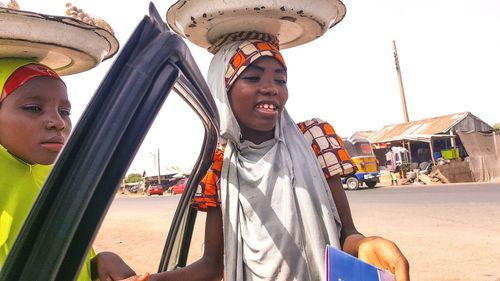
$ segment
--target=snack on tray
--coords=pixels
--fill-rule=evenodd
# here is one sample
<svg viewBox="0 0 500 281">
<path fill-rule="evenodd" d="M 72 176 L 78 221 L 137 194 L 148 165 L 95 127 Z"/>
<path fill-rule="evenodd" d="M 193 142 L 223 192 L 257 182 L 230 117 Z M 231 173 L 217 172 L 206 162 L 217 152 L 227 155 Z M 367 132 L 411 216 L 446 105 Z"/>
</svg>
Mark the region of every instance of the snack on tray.
<svg viewBox="0 0 500 281">
<path fill-rule="evenodd" d="M 82 21 L 87 24 L 96 26 L 107 30 L 113 34 L 114 34 L 114 32 L 110 25 L 107 22 L 100 18 L 94 15 L 89 14 L 83 11 L 82 9 L 75 6 L 74 7 L 72 3 L 68 2 L 66 5 L 66 15 L 75 19 Z"/>
<path fill-rule="evenodd" d="M 20 7 L 16 0 L 10 0 L 8 3 L 4 3 L 7 1 L 4 1 L 0 0 L 0 8 L 7 8 L 11 9 L 20 10 Z"/>
<path fill-rule="evenodd" d="M 114 34 L 112 27 L 105 21 L 99 17 L 85 12 L 82 9 L 75 6 L 69 1 L 66 5 L 66 10 L 65 12 L 66 16 L 79 20 L 87 24 L 96 26 L 107 30 L 111 33 Z M 4 0 L 0 0 L 0 8 L 5 8 L 17 10 L 21 10 L 19 5 L 16 0 L 10 0 L 8 1 Z"/>
<path fill-rule="evenodd" d="M 89 16 L 85 13 L 77 14 L 73 17 L 49 15 L 19 9 L 17 2 L 13 1 L 0 0 L 0 24 L 0 57 L 28 57 L 55 70 L 60 75 L 68 75 L 82 72 L 95 67 L 103 61 L 112 57 L 116 54 L 119 48 L 119 43 L 108 24 L 96 17 Z M 73 7 L 70 3 L 67 8 L 71 11 Z M 82 19 L 77 18 L 83 16 Z"/>
</svg>

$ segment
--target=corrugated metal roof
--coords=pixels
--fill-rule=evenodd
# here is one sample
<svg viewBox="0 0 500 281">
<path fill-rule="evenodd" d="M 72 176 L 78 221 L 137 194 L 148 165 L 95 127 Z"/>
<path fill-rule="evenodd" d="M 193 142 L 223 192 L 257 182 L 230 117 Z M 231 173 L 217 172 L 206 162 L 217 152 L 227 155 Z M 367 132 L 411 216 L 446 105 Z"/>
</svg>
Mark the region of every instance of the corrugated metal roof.
<svg viewBox="0 0 500 281">
<path fill-rule="evenodd" d="M 355 132 L 351 137 L 359 137 L 368 139 L 372 134 L 376 133 L 376 131 L 357 131 L 359 132 Z"/>
<path fill-rule="evenodd" d="M 383 128 L 369 137 L 370 143 L 378 143 L 396 141 L 405 139 L 405 136 L 420 135 L 428 135 L 445 134 L 458 123 L 470 115 L 474 116 L 469 112 L 461 112 L 463 113 L 458 113 L 442 116 L 425 119 L 404 123 L 392 125 L 388 125 Z"/>
</svg>

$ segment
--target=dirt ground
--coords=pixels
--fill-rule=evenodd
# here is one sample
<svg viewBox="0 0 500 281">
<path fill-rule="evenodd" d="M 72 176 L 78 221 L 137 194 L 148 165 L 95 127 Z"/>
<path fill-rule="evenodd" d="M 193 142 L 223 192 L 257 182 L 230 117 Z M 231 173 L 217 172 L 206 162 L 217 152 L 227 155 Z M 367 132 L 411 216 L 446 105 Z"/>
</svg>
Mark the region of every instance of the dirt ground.
<svg viewBox="0 0 500 281">
<path fill-rule="evenodd" d="M 482 214 L 498 214 L 499 210 L 498 205 L 469 206 L 465 208 L 459 208 L 454 205 L 425 205 L 410 209 L 404 204 L 397 205 L 398 212 L 384 205 L 374 202 L 369 204 L 351 206 L 356 225 L 366 235 L 379 235 L 395 241 L 409 259 L 411 266 L 411 278 L 415 281 L 500 281 L 500 224 L 498 218 L 484 215 L 472 225 L 465 223 L 461 223 L 461 219 L 470 216 L 469 207 L 481 210 Z M 165 202 L 167 198 L 152 197 L 146 198 L 148 203 L 139 210 L 132 208 L 117 209 L 112 205 L 93 246 L 97 252 L 105 250 L 116 252 L 139 273 L 147 271 L 156 273 L 173 212 L 160 215 L 153 205 L 157 202 Z M 189 260 L 193 261 L 200 257 L 203 250 L 204 224 L 205 218 L 203 213 L 199 213 L 191 247 Z M 142 195 L 116 195 L 128 200 L 120 200 L 122 205 L 124 201 L 136 199 Z M 455 215 L 451 218 L 440 214 L 444 208 Z M 450 251 L 451 246 L 459 251 Z M 387 186 L 387 181 L 380 184 Z M 384 224 L 383 221 L 391 223 Z"/>
<path fill-rule="evenodd" d="M 176 205 L 169 207 L 172 211 L 160 212 L 155 204 L 140 205 L 138 208 L 135 204 L 133 208 L 118 207 L 113 204 L 106 216 L 93 245 L 96 252 L 105 251 L 110 251 L 119 254 L 137 273 L 148 272 L 157 272 L 159 263 L 168 231 L 173 217 Z M 188 262 L 194 261 L 201 257 L 203 250 L 204 227 L 205 213 L 198 212 L 197 218 L 192 240 Z M 123 194 L 125 195 L 117 194 L 117 198 L 128 199 L 132 200 L 142 197 L 146 197 L 145 195 Z M 146 199 L 153 201 L 164 199 L 160 197 L 152 196 Z M 166 194 L 163 196 L 175 196 Z M 177 198 L 181 195 L 175 195 Z"/>
</svg>

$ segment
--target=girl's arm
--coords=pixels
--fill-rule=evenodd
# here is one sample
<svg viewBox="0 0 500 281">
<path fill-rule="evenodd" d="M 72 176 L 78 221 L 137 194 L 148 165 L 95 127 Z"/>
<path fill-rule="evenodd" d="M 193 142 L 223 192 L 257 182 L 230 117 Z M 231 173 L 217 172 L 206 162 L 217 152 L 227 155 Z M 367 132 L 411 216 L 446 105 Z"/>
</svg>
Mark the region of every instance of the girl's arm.
<svg viewBox="0 0 500 281">
<path fill-rule="evenodd" d="M 354 256 L 358 257 L 356 242 L 360 239 L 365 237 L 362 234 L 358 232 L 353 222 L 352 216 L 347 198 L 341 182 L 340 175 L 337 174 L 331 177 L 327 181 L 329 186 L 342 224 L 340 242 L 342 246 L 344 251 Z"/>
<path fill-rule="evenodd" d="M 99 252 L 91 261 L 91 275 L 92 280 L 119 280 L 127 278 L 132 276 L 136 276 L 136 274 L 117 254 L 110 252 Z"/>
<path fill-rule="evenodd" d="M 341 182 L 340 175 L 336 175 L 331 177 L 327 180 L 342 223 L 340 242 L 343 250 L 348 253 L 380 268 L 388 270 L 395 274 L 397 281 L 409 281 L 409 263 L 395 243 L 389 240 L 376 236 L 366 237 L 359 232 L 354 225 L 350 209 L 346 195 Z"/>
</svg>

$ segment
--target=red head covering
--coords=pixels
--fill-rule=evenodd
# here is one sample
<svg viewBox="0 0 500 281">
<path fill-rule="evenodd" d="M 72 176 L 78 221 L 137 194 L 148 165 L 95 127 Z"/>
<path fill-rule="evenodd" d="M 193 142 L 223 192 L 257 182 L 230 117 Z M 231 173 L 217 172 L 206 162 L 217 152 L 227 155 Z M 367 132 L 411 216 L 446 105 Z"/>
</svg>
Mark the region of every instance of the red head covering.
<svg viewBox="0 0 500 281">
<path fill-rule="evenodd" d="M 4 81 L 2 86 L 0 82 L 0 102 L 17 89 L 33 78 L 38 77 L 53 77 L 62 81 L 62 80 L 58 74 L 48 67 L 34 62 L 30 62 L 23 59 L 0 59 L 0 66 L 4 67 L 1 67 L 0 72 L 5 80 Z"/>
</svg>

